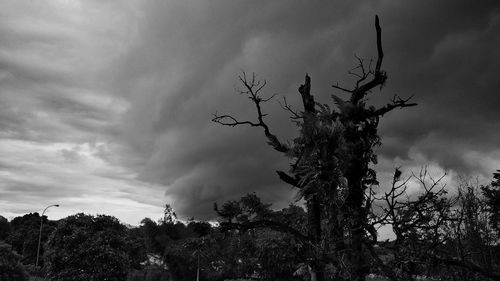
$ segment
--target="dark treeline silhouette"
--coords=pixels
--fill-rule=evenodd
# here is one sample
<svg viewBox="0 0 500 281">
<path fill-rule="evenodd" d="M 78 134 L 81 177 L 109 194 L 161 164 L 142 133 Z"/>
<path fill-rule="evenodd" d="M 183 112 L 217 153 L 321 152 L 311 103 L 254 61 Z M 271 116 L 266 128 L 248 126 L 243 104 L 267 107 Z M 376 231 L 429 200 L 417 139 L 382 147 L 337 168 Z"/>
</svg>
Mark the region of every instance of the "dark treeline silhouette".
<svg viewBox="0 0 500 281">
<path fill-rule="evenodd" d="M 307 214 L 305 209 L 295 205 L 279 210 L 273 210 L 270 204 L 264 204 L 257 195 L 252 193 L 214 206 L 220 224 L 192 220 L 183 223 L 172 216 L 173 210 L 167 205 L 166 216 L 157 222 L 146 217 L 138 227 L 127 227 L 111 216 L 78 214 L 56 221 L 46 221 L 51 231 L 43 240 L 43 268 L 34 268 L 33 251 L 26 248 L 35 237 L 23 234 L 37 229 L 30 220 L 40 217 L 36 214 L 30 214 L 8 221 L 0 216 L 0 281 L 28 280 L 28 273 L 50 280 L 196 280 L 197 276 L 202 280 L 311 280 L 314 275 L 310 265 L 310 250 L 301 236 L 307 237 Z M 372 213 L 369 223 L 392 225 L 396 238 L 389 241 L 374 241 L 365 258 L 368 273 L 400 280 L 412 280 L 419 276 L 426 276 L 435 280 L 498 280 L 500 260 L 498 218 L 498 172 L 491 185 L 481 186 L 465 181 L 458 187 L 445 187 L 442 178 L 433 179 L 423 170 L 404 179 L 399 169 L 395 176 L 392 190 L 374 197 L 373 204 L 382 207 Z M 332 262 L 325 266 L 325 280 L 338 280 L 340 269 Z M 420 193 L 407 193 L 410 179 L 420 182 Z"/>
</svg>

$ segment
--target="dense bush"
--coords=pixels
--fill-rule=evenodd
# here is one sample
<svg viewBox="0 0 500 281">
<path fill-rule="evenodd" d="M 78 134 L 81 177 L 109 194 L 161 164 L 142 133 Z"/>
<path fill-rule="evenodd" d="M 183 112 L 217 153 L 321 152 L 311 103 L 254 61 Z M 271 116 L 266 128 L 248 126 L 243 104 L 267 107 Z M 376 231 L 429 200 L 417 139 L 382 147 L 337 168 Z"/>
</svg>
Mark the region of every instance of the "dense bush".
<svg viewBox="0 0 500 281">
<path fill-rule="evenodd" d="M 21 260 L 23 264 L 30 264 L 34 265 L 36 260 L 40 226 L 41 218 L 43 221 L 43 229 L 41 239 L 42 245 L 46 242 L 50 234 L 53 230 L 57 222 L 49 221 L 46 216 L 41 217 L 37 212 L 23 215 L 12 219 L 9 226 L 9 233 L 6 238 L 6 242 L 12 245 L 13 250 L 22 255 Z M 40 250 L 40 255 L 44 254 L 44 249 L 43 246 Z M 43 260 L 39 260 L 39 265 L 43 265 Z"/>
<path fill-rule="evenodd" d="M 26 271 L 30 277 L 30 281 L 32 281 L 32 279 L 41 278 L 42 280 L 46 277 L 47 273 L 46 268 L 38 266 L 27 264 L 29 265 L 24 265 L 24 267 Z"/>
<path fill-rule="evenodd" d="M 11 247 L 7 244 L 0 242 L 0 281 L 28 281 L 29 278 L 21 263 L 19 262 L 20 256 L 11 250 Z"/>
<path fill-rule="evenodd" d="M 0 215 L 0 240 L 5 240 L 8 235 L 10 231 L 10 224 L 6 218 Z"/>
<path fill-rule="evenodd" d="M 126 228 L 115 218 L 110 216 L 100 215 L 96 217 L 83 214 L 77 214 L 61 220 L 48 241 L 46 259 L 48 263 L 48 272 L 51 280 L 56 281 L 122 281 L 126 279 L 130 264 L 129 258 L 127 254 L 128 244 L 126 232 Z"/>
</svg>

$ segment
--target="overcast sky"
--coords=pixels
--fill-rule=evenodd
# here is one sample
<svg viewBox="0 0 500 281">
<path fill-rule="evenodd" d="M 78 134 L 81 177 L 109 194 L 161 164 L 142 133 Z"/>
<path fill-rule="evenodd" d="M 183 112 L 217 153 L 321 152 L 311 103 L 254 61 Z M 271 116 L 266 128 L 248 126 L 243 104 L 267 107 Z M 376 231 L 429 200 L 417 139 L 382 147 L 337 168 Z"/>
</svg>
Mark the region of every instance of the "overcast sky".
<svg viewBox="0 0 500 281">
<path fill-rule="evenodd" d="M 136 224 L 144 217 L 161 218 L 164 203 L 170 203 L 182 218 L 210 219 L 214 217 L 213 202 L 236 198 L 253 191 L 277 208 L 293 203 L 293 190 L 278 180 L 274 170 L 287 170 L 288 160 L 268 146 L 261 130 L 247 127 L 223 127 L 209 121 L 215 111 L 233 114 L 244 119 L 251 119 L 256 115 L 249 100 L 235 93 L 238 83 L 237 76 L 244 70 L 268 81 L 267 93 L 285 96 L 300 109 L 298 88 L 306 72 L 312 76 L 312 92 L 320 102 L 328 102 L 335 82 L 349 87 L 352 79 L 346 72 L 356 64 L 354 54 L 369 59 L 375 56 L 374 14 L 380 15 L 385 55 L 384 67 L 389 76 L 386 88 L 373 92 L 371 102 L 379 106 L 396 94 L 413 97 L 419 106 L 393 112 L 381 120 L 380 129 L 383 145 L 378 151 L 380 163 L 376 168 L 383 182 L 397 165 L 408 171 L 425 164 L 435 174 L 448 172 L 447 180 L 453 184 L 459 175 L 476 176 L 487 184 L 494 170 L 500 169 L 500 1 L 288 1 L 94 0 L 0 0 L 0 215 L 10 218 L 30 212 L 40 211 L 47 205 L 59 203 L 62 207 L 50 209 L 48 218 L 55 219 L 79 212 L 112 214 L 127 223 Z M 276 102 L 272 100 L 263 107 L 272 130 L 283 139 L 294 137 L 295 128 Z"/>
</svg>

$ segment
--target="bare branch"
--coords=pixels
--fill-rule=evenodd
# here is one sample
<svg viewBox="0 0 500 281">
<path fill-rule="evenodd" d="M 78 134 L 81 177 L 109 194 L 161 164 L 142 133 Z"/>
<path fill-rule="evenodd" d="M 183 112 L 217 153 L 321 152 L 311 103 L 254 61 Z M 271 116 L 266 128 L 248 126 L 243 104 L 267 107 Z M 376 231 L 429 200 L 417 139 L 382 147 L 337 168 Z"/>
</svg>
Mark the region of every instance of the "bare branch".
<svg viewBox="0 0 500 281">
<path fill-rule="evenodd" d="M 216 112 L 213 116 L 212 121 L 219 124 L 227 126 L 248 125 L 255 127 L 262 127 L 270 145 L 276 150 L 280 152 L 285 152 L 289 150 L 288 146 L 279 141 L 276 135 L 272 134 L 268 126 L 263 119 L 266 115 L 262 112 L 261 103 L 271 100 L 275 95 L 268 98 L 262 98 L 258 93 L 264 88 L 267 83 L 265 80 L 256 80 L 255 74 L 252 72 L 252 77 L 248 80 L 246 73 L 244 72 L 238 77 L 245 89 L 243 90 L 239 90 L 240 94 L 245 94 L 254 104 L 256 108 L 258 122 L 246 121 L 240 121 L 230 115 L 220 115 Z"/>
<path fill-rule="evenodd" d="M 364 61 L 365 60 L 354 54 L 354 56 L 357 60 L 358 61 L 358 65 L 349 71 L 347 72 L 350 74 L 358 78 L 356 82 L 356 88 L 359 88 L 359 85 L 371 75 L 375 74 L 374 73 L 371 68 L 372 60 L 370 60 L 370 62 L 368 66 L 368 69 L 366 69 Z M 360 73 L 354 72 L 358 69 Z"/>
<path fill-rule="evenodd" d="M 385 214 L 377 220 L 371 223 L 372 226 L 379 224 L 395 224 L 396 222 L 397 210 L 401 208 L 401 203 L 397 200 L 404 194 L 406 194 L 407 184 L 411 177 L 408 177 L 404 180 L 400 180 L 401 175 L 401 171 L 396 167 L 394 174 L 391 189 L 385 193 L 383 197 L 376 198 L 376 200 L 383 201 L 388 206 L 384 210 Z M 395 227 L 397 232 L 397 224 Z"/>
<path fill-rule="evenodd" d="M 303 116 L 292 108 L 287 102 L 286 97 L 283 97 L 283 105 L 282 103 L 278 101 L 278 102 L 282 108 L 283 109 L 291 113 L 293 115 L 289 118 L 294 119 L 302 119 L 303 117 Z"/>
<path fill-rule="evenodd" d="M 274 98 L 277 94 L 274 94 L 269 97 L 270 98 L 265 99 L 261 99 L 262 102 L 266 102 Z"/>
<path fill-rule="evenodd" d="M 353 91 L 342 87 L 338 85 L 340 84 L 337 83 L 331 86 L 334 87 L 332 88 L 338 89 L 345 92 L 352 93 L 353 93 Z"/>
<path fill-rule="evenodd" d="M 384 55 L 382 47 L 381 38 L 381 29 L 378 16 L 375 16 L 375 25 L 377 37 L 377 50 L 378 56 L 375 71 L 371 80 L 365 84 L 356 87 L 352 92 L 351 101 L 355 104 L 362 100 L 367 93 L 372 89 L 378 86 L 382 86 L 385 82 L 387 80 L 387 76 L 385 72 L 381 70 L 381 67 Z"/>
<path fill-rule="evenodd" d="M 361 79 L 365 77 L 366 77 L 367 73 L 365 71 L 363 60 L 363 59 L 359 57 L 355 54 L 354 53 L 354 57 L 358 60 L 358 65 L 347 72 L 350 74 Z M 353 71 L 357 70 L 357 69 L 361 70 L 361 74 L 359 74 Z"/>
<path fill-rule="evenodd" d="M 397 108 L 402 108 L 415 106 L 418 104 L 414 103 L 408 103 L 411 99 L 413 96 L 408 97 L 410 98 L 403 99 L 401 98 L 397 95 L 395 95 L 390 103 L 383 107 L 376 110 L 373 115 L 378 116 L 380 117 L 389 112 Z"/>
<path fill-rule="evenodd" d="M 238 121 L 237 119 L 230 115 L 220 115 L 219 116 L 217 112 L 213 115 L 212 121 L 219 124 L 227 126 L 246 125 L 254 126 L 255 127 L 260 126 L 260 124 L 249 121 Z"/>
</svg>

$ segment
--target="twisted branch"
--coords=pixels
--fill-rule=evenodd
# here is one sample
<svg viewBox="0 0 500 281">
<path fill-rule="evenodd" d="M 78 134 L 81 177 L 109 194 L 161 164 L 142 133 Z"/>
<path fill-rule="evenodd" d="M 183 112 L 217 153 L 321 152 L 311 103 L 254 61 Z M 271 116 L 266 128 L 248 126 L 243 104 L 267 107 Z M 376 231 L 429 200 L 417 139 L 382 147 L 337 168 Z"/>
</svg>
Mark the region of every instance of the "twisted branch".
<svg viewBox="0 0 500 281">
<path fill-rule="evenodd" d="M 245 94 L 255 105 L 257 112 L 257 122 L 247 121 L 240 121 L 231 115 L 223 114 L 225 115 L 220 115 L 216 112 L 213 116 L 212 121 L 220 124 L 226 126 L 249 125 L 255 127 L 262 127 L 270 145 L 276 150 L 280 152 L 286 152 L 289 150 L 288 146 L 280 142 L 276 135 L 272 134 L 268 126 L 264 121 L 264 118 L 267 114 L 262 113 L 261 103 L 271 100 L 276 95 L 273 95 L 268 98 L 263 98 L 258 94 L 267 84 L 266 80 L 256 80 L 254 72 L 249 80 L 247 77 L 245 72 L 238 77 L 245 89 L 239 91 L 240 94 Z"/>
<path fill-rule="evenodd" d="M 397 108 L 402 108 L 415 106 L 418 104 L 416 103 L 409 103 L 413 96 L 411 96 L 405 99 L 402 98 L 397 95 L 396 95 L 392 98 L 391 103 L 387 103 L 387 105 L 376 110 L 374 113 L 375 116 L 381 117 L 385 114 Z"/>
</svg>

